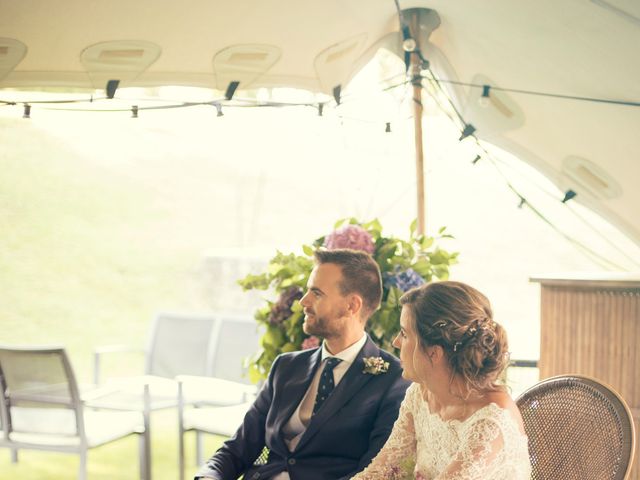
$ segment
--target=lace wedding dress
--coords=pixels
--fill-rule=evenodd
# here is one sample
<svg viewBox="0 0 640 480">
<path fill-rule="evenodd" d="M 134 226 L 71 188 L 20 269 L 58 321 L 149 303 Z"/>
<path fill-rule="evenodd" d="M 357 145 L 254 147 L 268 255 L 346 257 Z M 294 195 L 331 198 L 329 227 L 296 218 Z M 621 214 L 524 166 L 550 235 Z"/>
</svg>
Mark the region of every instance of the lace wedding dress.
<svg viewBox="0 0 640 480">
<path fill-rule="evenodd" d="M 400 409 L 399 417 L 386 444 L 369 466 L 351 480 L 403 480 L 407 478 L 430 480 L 529 480 L 531 470 L 526 436 L 521 433 L 515 420 L 509 412 L 492 403 L 476 411 L 464 421 L 443 421 L 439 415 L 431 413 L 418 384 L 411 384 Z"/>
</svg>

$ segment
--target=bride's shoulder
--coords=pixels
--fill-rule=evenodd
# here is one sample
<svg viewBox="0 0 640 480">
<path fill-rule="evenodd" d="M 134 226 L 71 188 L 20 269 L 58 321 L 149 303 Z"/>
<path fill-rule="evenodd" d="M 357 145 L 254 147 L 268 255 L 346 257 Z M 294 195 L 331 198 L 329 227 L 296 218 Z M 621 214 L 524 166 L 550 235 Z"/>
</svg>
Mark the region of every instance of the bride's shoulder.
<svg viewBox="0 0 640 480">
<path fill-rule="evenodd" d="M 510 410 L 512 408 L 517 408 L 516 404 L 508 393 L 504 391 L 494 391 L 486 393 L 483 397 L 483 403 L 487 404 L 487 405 L 492 403 L 501 408 L 506 410 Z"/>
<path fill-rule="evenodd" d="M 521 415 L 516 403 L 507 392 L 503 391 L 488 392 L 483 398 L 481 408 L 489 411 L 493 409 L 495 411 L 499 414 L 508 413 L 512 420 L 514 420 L 520 431 L 524 432 Z M 489 407 L 486 409 L 482 407 Z"/>
<path fill-rule="evenodd" d="M 417 408 L 422 407 L 425 400 L 425 393 L 422 386 L 418 383 L 413 382 L 408 388 L 406 392 L 405 398 L 405 402 L 409 404 L 413 408 Z"/>
</svg>

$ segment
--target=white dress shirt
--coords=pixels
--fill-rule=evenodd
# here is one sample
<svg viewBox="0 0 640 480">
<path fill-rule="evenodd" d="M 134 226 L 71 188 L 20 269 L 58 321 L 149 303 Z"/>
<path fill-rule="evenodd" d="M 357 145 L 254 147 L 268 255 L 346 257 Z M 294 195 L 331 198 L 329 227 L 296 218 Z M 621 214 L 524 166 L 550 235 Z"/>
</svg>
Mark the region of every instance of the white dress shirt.
<svg viewBox="0 0 640 480">
<path fill-rule="evenodd" d="M 317 369 L 308 389 L 302 400 L 288 421 L 283 428 L 283 433 L 285 442 L 291 452 L 295 449 L 306 429 L 310 421 L 313 411 L 313 407 L 318 388 L 320 378 L 326 359 L 330 357 L 335 357 L 341 360 L 333 369 L 334 383 L 336 387 L 342 379 L 360 351 L 366 342 L 367 338 L 366 334 L 363 334 L 362 338 L 352 345 L 339 353 L 331 354 L 328 350 L 325 342 L 323 342 L 321 356 L 321 364 Z M 289 474 L 285 471 L 273 477 L 273 480 L 290 480 Z"/>
</svg>

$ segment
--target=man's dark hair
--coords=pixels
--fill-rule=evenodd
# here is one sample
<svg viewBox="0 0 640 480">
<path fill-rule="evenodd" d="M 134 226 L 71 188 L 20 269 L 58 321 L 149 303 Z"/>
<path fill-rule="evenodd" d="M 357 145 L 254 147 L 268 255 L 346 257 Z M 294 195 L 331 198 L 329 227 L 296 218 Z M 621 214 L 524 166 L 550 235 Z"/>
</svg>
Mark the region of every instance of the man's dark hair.
<svg viewBox="0 0 640 480">
<path fill-rule="evenodd" d="M 340 266 L 343 279 L 340 283 L 340 290 L 343 295 L 355 293 L 361 296 L 363 300 L 363 316 L 366 320 L 379 308 L 382 296 L 382 286 L 381 275 L 379 267 L 370 254 L 362 251 L 347 249 L 335 249 L 333 250 L 317 250 L 314 255 L 317 264 L 331 263 Z"/>
</svg>

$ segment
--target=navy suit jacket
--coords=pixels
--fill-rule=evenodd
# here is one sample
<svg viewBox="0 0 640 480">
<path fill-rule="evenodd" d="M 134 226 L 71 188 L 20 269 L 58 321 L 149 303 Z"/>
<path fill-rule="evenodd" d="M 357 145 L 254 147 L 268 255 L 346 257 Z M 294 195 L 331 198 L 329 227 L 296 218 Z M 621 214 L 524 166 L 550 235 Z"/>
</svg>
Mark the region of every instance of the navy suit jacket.
<svg viewBox="0 0 640 480">
<path fill-rule="evenodd" d="M 234 436 L 223 445 L 207 462 L 196 477 L 209 477 L 218 480 L 235 480 L 244 473 L 244 480 L 266 480 L 283 471 L 288 471 L 292 480 L 330 480 L 347 479 L 366 467 L 385 443 L 397 418 L 400 406 L 409 383 L 402 378 L 398 359 L 375 345 L 369 337 L 338 385 L 312 419 L 294 451 L 290 453 L 282 435 L 283 428 L 303 398 L 320 363 L 321 348 L 282 354 L 275 360 L 267 380 Z M 379 357 L 390 363 L 387 373 L 375 375 L 363 372 L 363 357 Z M 270 451 L 266 465 L 254 466 L 254 462 L 262 452 L 265 445 Z"/>
</svg>

